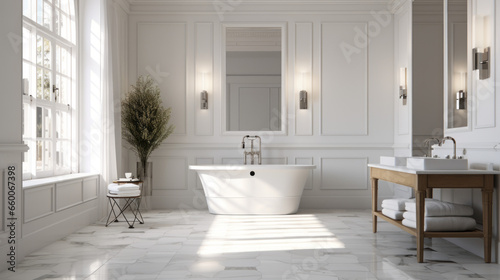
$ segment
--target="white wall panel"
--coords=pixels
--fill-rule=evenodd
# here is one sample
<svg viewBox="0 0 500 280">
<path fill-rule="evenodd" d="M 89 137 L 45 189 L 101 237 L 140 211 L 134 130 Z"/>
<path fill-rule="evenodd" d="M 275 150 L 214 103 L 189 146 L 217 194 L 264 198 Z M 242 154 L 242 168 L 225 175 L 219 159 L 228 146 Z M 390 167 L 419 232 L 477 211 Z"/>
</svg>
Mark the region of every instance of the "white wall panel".
<svg viewBox="0 0 500 280">
<path fill-rule="evenodd" d="M 188 182 L 187 174 L 188 170 L 187 158 L 183 157 L 152 157 L 153 167 L 153 192 L 156 190 L 187 190 L 188 186 L 187 182 Z"/>
<path fill-rule="evenodd" d="M 478 78 L 478 70 L 472 72 L 472 89 L 475 94 L 473 101 L 475 117 L 474 128 L 490 128 L 495 127 L 496 113 L 495 80 L 495 63 L 490 63 L 495 60 L 496 53 L 495 49 L 494 30 L 495 32 L 494 24 L 495 20 L 494 7 L 495 3 L 492 1 L 473 1 L 472 9 L 473 17 L 476 21 L 473 25 L 472 43 L 473 47 L 481 46 L 491 48 L 489 64 L 490 70 L 490 76 L 488 79 L 480 80 Z M 480 20 L 484 20 L 482 29 L 475 27 L 475 23 Z M 476 29 L 480 29 L 482 34 L 478 34 Z"/>
<path fill-rule="evenodd" d="M 405 11 L 396 17 L 397 23 L 397 39 L 396 43 L 398 51 L 398 55 L 396 73 L 399 73 L 399 68 L 407 68 L 408 78 L 409 83 L 408 86 L 408 94 L 406 106 L 401 98 L 396 101 L 397 107 L 397 135 L 408 135 L 410 132 L 410 119 L 411 93 L 412 95 L 411 86 L 411 80 L 410 55 L 410 20 L 411 18 L 408 11 Z M 397 78 L 395 84 L 399 84 L 399 74 L 394 74 Z"/>
<path fill-rule="evenodd" d="M 91 178 L 93 179 L 89 179 L 83 180 L 83 200 L 84 202 L 97 198 L 99 187 L 98 178 Z"/>
<path fill-rule="evenodd" d="M 195 78 L 195 106 L 194 110 L 195 118 L 195 135 L 213 135 L 213 122 L 214 106 L 213 75 L 214 70 L 213 67 L 214 44 L 213 39 L 213 23 L 195 23 Z M 208 109 L 203 110 L 199 109 L 201 105 L 200 94 L 205 89 L 208 93 Z"/>
<path fill-rule="evenodd" d="M 54 213 L 54 191 L 55 185 L 50 185 L 37 188 L 32 188 L 24 190 L 24 218 L 23 222 L 26 223 L 31 221 Z"/>
<path fill-rule="evenodd" d="M 66 183 L 56 184 L 56 211 L 60 211 L 70 207 L 74 206 L 83 202 L 82 181 L 71 181 Z"/>
<path fill-rule="evenodd" d="M 173 134 L 186 134 L 187 127 L 186 116 L 186 75 L 187 43 L 186 45 L 187 32 L 185 23 L 138 23 L 137 30 L 137 71 L 138 75 L 150 75 L 158 83 L 161 93 L 162 100 L 164 107 L 172 107 L 171 123 L 175 124 L 176 127 Z"/>
<path fill-rule="evenodd" d="M 321 158 L 321 190 L 364 190 L 368 189 L 367 183 L 368 181 L 368 170 L 367 166 L 368 162 L 368 158 Z"/>
<path fill-rule="evenodd" d="M 343 135 L 347 136 L 360 135 L 367 135 L 368 131 L 367 108 L 368 91 L 367 78 L 368 62 L 367 49 L 369 48 L 367 35 L 362 30 L 367 30 L 367 23 L 343 23 L 322 23 L 321 52 L 321 131 L 322 135 Z"/>
<path fill-rule="evenodd" d="M 305 23 L 296 23 L 295 28 L 295 89 L 292 95 L 295 105 L 295 112 L 296 116 L 295 121 L 295 135 L 313 135 L 313 99 L 314 94 L 312 86 L 313 68 L 312 69 L 313 57 L 313 24 L 307 22 Z M 299 94 L 301 90 L 307 91 L 307 109 L 300 109 Z"/>
</svg>

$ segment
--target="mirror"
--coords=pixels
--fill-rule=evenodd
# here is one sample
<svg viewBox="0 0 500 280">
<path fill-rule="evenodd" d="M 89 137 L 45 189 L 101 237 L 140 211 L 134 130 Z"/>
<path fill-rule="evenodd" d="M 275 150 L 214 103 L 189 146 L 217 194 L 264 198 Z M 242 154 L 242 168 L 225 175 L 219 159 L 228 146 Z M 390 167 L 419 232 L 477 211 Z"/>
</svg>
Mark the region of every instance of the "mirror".
<svg viewBox="0 0 500 280">
<path fill-rule="evenodd" d="M 283 37 L 282 27 L 261 27 L 233 26 L 225 28 L 225 76 L 225 105 L 225 125 L 226 131 L 284 131 L 282 122 L 284 103 L 282 95 L 282 81 L 283 59 L 282 45 Z"/>
<path fill-rule="evenodd" d="M 445 30 L 447 46 L 446 51 L 447 64 L 445 68 L 447 72 L 447 82 L 445 88 L 445 92 L 447 99 L 446 105 L 447 117 L 445 127 L 449 129 L 455 128 L 468 127 L 468 110 L 470 102 L 470 97 L 468 94 L 468 89 L 470 73 L 468 73 L 468 54 L 467 50 L 468 36 L 468 26 L 467 22 L 468 16 L 467 12 L 468 0 L 445 0 Z"/>
</svg>

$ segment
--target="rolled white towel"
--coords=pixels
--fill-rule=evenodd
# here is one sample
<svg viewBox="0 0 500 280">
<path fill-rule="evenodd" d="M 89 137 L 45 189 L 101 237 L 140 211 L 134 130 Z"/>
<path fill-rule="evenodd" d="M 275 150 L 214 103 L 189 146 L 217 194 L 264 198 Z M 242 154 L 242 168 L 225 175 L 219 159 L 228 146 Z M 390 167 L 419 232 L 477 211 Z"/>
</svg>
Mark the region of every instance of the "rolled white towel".
<svg viewBox="0 0 500 280">
<path fill-rule="evenodd" d="M 454 216 L 452 217 L 425 217 L 424 222 L 424 231 L 464 231 L 473 230 L 476 226 L 476 222 L 473 218 L 469 217 L 460 217 Z M 402 221 L 402 224 L 408 227 L 416 228 L 416 221 L 413 221 L 405 217 Z"/>
<path fill-rule="evenodd" d="M 396 198 L 392 198 L 394 199 L 384 199 L 381 204 L 382 208 L 394 210 L 399 211 L 404 211 L 405 209 L 405 203 L 412 200 L 413 199 Z"/>
<path fill-rule="evenodd" d="M 117 184 L 113 183 L 109 185 L 108 186 L 108 190 L 111 192 L 131 191 L 134 191 L 139 190 L 139 185 L 130 183 L 122 184 Z"/>
<path fill-rule="evenodd" d="M 140 190 L 134 190 L 130 191 L 110 191 L 110 195 L 111 194 L 115 196 L 139 196 L 140 194 Z"/>
<path fill-rule="evenodd" d="M 437 200 L 433 199 L 425 199 L 425 216 L 430 216 L 434 217 L 441 216 L 473 216 L 473 210 L 472 206 L 451 203 Z M 411 212 L 416 212 L 416 201 L 410 201 L 405 203 L 405 207 L 406 211 Z"/>
<path fill-rule="evenodd" d="M 382 214 L 383 214 L 388 217 L 395 220 L 401 220 L 403 219 L 403 215 L 404 211 L 400 211 L 384 208 L 382 208 Z"/>
</svg>

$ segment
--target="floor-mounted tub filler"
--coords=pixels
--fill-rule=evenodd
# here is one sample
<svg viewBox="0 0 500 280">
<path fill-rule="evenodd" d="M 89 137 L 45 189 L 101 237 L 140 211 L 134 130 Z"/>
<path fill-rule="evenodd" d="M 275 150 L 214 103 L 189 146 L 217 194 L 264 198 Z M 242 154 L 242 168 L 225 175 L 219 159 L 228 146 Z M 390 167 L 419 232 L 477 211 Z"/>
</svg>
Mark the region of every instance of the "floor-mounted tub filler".
<svg viewBox="0 0 500 280">
<path fill-rule="evenodd" d="M 193 165 L 188 168 L 197 172 L 202 183 L 207 201 L 209 212 L 213 214 L 292 214 L 297 212 L 304 187 L 311 170 L 316 167 L 313 165 Z"/>
</svg>

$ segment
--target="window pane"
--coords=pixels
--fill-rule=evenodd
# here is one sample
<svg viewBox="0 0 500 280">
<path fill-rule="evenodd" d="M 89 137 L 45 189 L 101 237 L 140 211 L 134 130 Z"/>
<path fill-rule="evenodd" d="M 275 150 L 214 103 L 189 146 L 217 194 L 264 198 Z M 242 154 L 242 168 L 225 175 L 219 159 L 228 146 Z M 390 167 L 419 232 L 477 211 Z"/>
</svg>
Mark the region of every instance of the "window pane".
<svg viewBox="0 0 500 280">
<path fill-rule="evenodd" d="M 42 43 L 43 41 L 42 37 L 37 35 L 36 44 L 36 56 L 37 64 L 41 65 L 43 64 L 42 57 L 43 47 Z"/>
<path fill-rule="evenodd" d="M 52 57 L 51 50 L 51 42 L 47 39 L 44 38 L 43 41 L 43 65 L 48 68 L 52 67 L 51 66 L 51 61 Z"/>
<path fill-rule="evenodd" d="M 37 66 L 36 75 L 36 98 L 41 99 L 42 99 L 43 94 L 42 79 L 42 68 L 38 67 Z"/>
<path fill-rule="evenodd" d="M 61 139 L 69 139 L 70 137 L 69 122 L 69 115 L 67 112 L 61 111 L 57 110 L 59 111 L 56 111 L 56 138 Z"/>
<path fill-rule="evenodd" d="M 51 136 L 51 130 L 52 122 L 51 113 L 50 109 L 41 107 L 37 107 L 36 114 L 37 114 L 37 118 L 36 122 L 37 126 L 36 131 L 37 131 L 36 136 L 38 138 L 50 138 Z"/>
<path fill-rule="evenodd" d="M 60 60 L 61 53 L 60 55 L 61 49 L 62 48 L 58 45 L 56 45 L 56 59 L 55 63 L 56 71 L 59 72 L 61 71 L 60 64 L 61 58 Z"/>
<path fill-rule="evenodd" d="M 54 19 L 54 31 L 55 33 L 60 35 L 60 10 L 58 9 L 55 10 Z"/>
<path fill-rule="evenodd" d="M 37 9 L 36 16 L 37 14 L 36 22 L 41 25 L 43 25 L 43 0 L 37 0 Z"/>
<path fill-rule="evenodd" d="M 70 61 L 68 52 L 66 48 L 61 48 L 61 73 L 65 74 L 66 75 L 70 75 L 70 67 L 69 65 Z"/>
<path fill-rule="evenodd" d="M 32 35 L 31 30 L 27 28 L 23 28 L 23 58 L 27 60 L 33 61 L 33 52 L 32 54 L 33 46 L 31 45 L 32 43 Z"/>
<path fill-rule="evenodd" d="M 69 34 L 69 30 L 68 30 L 70 26 L 69 25 L 69 19 L 67 15 L 63 14 L 61 14 L 61 32 L 60 34 L 62 37 L 67 39 L 70 40 Z"/>
<path fill-rule="evenodd" d="M 31 171 L 30 160 L 29 162 L 30 157 L 29 150 L 25 152 L 24 151 L 23 162 L 23 173 L 29 173 Z M 25 141 L 26 145 L 27 144 L 26 141 Z"/>
<path fill-rule="evenodd" d="M 65 77 L 61 76 L 60 79 L 59 88 L 58 99 L 58 103 L 65 104 L 69 104 L 69 93 L 70 95 L 69 83 L 68 79 Z"/>
<path fill-rule="evenodd" d="M 30 115 L 31 105 L 28 103 L 23 103 L 23 124 L 22 126 L 23 138 L 32 138 L 33 136 L 31 132 L 31 125 L 30 127 L 31 119 L 31 113 Z"/>
<path fill-rule="evenodd" d="M 32 18 L 32 5 L 31 7 L 32 1 L 30 0 L 23 0 L 23 15 L 27 17 Z"/>
<path fill-rule="evenodd" d="M 24 80 L 23 83 L 23 94 L 33 95 L 34 94 L 35 84 L 32 82 L 35 80 L 30 77 L 34 77 L 35 73 L 34 72 L 34 65 L 33 67 L 30 63 L 24 62 L 23 63 L 23 79 L 27 79 L 28 81 L 27 88 L 28 89 L 24 88 Z"/>
<path fill-rule="evenodd" d="M 61 8 L 64 12 L 69 13 L 70 13 L 69 8 L 69 3 L 67 3 L 71 0 L 60 0 L 61 4 Z"/>
<path fill-rule="evenodd" d="M 43 99 L 47 100 L 51 100 L 51 79 L 50 81 L 51 75 L 51 71 L 47 70 L 44 70 L 43 73 L 44 73 L 43 80 Z"/>
<path fill-rule="evenodd" d="M 36 148 L 37 153 L 36 156 L 36 167 L 37 171 L 41 171 L 50 170 L 52 169 L 52 145 L 51 141 L 37 141 Z"/>
<path fill-rule="evenodd" d="M 49 29 L 50 31 L 52 28 L 52 8 L 50 4 L 48 3 L 44 3 L 43 14 L 43 26 Z"/>
<path fill-rule="evenodd" d="M 70 165 L 70 146 L 68 141 L 57 141 L 56 146 L 56 169 L 69 169 Z"/>
</svg>

